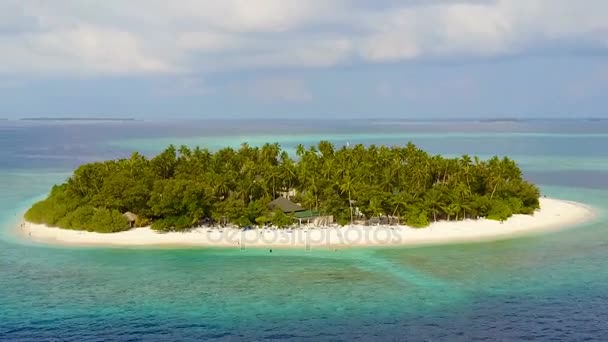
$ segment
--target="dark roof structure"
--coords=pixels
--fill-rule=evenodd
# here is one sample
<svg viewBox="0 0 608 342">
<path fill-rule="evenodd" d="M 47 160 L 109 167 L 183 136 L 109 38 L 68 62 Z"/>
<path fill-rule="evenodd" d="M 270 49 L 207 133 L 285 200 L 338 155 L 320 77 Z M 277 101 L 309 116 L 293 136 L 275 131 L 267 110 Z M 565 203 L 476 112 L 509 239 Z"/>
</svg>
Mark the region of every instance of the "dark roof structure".
<svg viewBox="0 0 608 342">
<path fill-rule="evenodd" d="M 137 215 L 131 212 L 127 212 L 122 215 L 130 222 L 135 222 L 137 219 Z"/>
<path fill-rule="evenodd" d="M 298 205 L 283 197 L 277 197 L 276 199 L 269 203 L 269 208 L 273 210 L 277 208 L 281 209 L 284 213 L 292 213 L 297 212 L 305 210 L 304 209 Z"/>
<path fill-rule="evenodd" d="M 322 216 L 321 212 L 317 210 L 305 210 L 297 212 L 294 214 L 296 218 L 301 219 L 314 218 Z"/>
</svg>

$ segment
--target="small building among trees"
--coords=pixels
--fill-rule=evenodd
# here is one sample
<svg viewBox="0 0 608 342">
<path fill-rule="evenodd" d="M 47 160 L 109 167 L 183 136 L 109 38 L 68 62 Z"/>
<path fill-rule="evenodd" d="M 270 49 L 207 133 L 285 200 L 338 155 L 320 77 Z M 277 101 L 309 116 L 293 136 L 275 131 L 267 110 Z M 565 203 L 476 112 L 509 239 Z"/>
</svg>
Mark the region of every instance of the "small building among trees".
<svg viewBox="0 0 608 342">
<path fill-rule="evenodd" d="M 283 213 L 292 216 L 301 225 L 304 223 L 310 224 L 311 223 L 318 226 L 325 226 L 329 224 L 333 223 L 333 216 L 326 216 L 322 215 L 320 211 L 314 210 L 307 210 L 303 208 L 297 204 L 284 197 L 277 197 L 276 199 L 269 203 L 268 207 L 272 210 L 280 209 Z"/>
<path fill-rule="evenodd" d="M 128 220 L 130 228 L 134 228 L 136 226 L 136 222 L 138 218 L 139 217 L 135 214 L 131 212 L 127 212 L 122 215 Z"/>
<path fill-rule="evenodd" d="M 280 209 L 283 213 L 288 214 L 292 214 L 306 210 L 297 204 L 284 197 L 277 197 L 275 200 L 271 201 L 268 205 L 268 207 L 272 210 Z"/>
</svg>

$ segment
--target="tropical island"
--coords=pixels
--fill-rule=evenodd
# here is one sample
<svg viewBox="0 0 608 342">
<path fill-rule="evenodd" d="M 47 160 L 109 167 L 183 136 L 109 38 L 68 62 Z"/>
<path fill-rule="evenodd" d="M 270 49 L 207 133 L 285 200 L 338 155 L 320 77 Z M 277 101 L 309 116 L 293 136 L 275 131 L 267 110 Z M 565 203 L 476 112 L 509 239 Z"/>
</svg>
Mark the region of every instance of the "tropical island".
<svg viewBox="0 0 608 342">
<path fill-rule="evenodd" d="M 512 159 L 495 157 L 485 161 L 465 155 L 459 158 L 447 158 L 437 155 L 431 155 L 410 143 L 403 147 L 369 146 L 359 145 L 336 148 L 329 141 L 321 141 L 315 147 L 296 146 L 296 161 L 276 143 L 255 148 L 243 143 L 239 149 L 225 148 L 212 152 L 206 149 L 170 146 L 151 160 L 136 152 L 130 158 L 85 164 L 79 167 L 65 183 L 54 186 L 47 198 L 34 204 L 24 215 L 28 223 L 79 231 L 102 233 L 116 233 L 146 227 L 148 231 L 167 232 L 182 232 L 205 227 L 213 228 L 226 227 L 249 230 L 255 227 L 290 230 L 295 227 L 371 226 L 420 228 L 450 222 L 492 221 L 499 224 L 513 216 L 533 216 L 541 206 L 540 192 L 537 186 L 523 179 L 522 171 Z M 565 204 L 544 201 L 555 208 Z M 567 210 L 561 207 L 557 211 Z"/>
</svg>

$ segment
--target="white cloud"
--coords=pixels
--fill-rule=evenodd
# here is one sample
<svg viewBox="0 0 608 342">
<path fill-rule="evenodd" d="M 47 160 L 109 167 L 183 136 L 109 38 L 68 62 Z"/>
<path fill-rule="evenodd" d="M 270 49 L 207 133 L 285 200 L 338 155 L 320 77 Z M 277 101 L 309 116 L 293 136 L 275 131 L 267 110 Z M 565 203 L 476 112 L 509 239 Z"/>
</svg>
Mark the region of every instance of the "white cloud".
<svg viewBox="0 0 608 342">
<path fill-rule="evenodd" d="M 439 53 L 465 53 L 470 52 L 480 54 L 494 54 L 508 51 L 515 39 L 513 22 L 506 12 L 501 9 L 500 5 L 490 6 L 474 4 L 460 4 L 438 8 L 437 13 L 437 22 L 442 23 L 439 35 L 440 45 L 430 49 Z"/>
<path fill-rule="evenodd" d="M 237 49 L 241 46 L 245 47 L 246 42 L 237 35 L 216 32 L 196 31 L 187 31 L 189 32 L 177 33 L 177 47 L 189 50 L 195 50 L 213 52 L 219 52 L 227 50 Z"/>
<path fill-rule="evenodd" d="M 473 57 L 480 58 L 521 53 L 549 46 L 555 47 L 566 46 L 571 51 L 577 47 L 605 48 L 608 37 L 608 0 L 572 1 L 568 0 L 422 1 L 386 1 L 370 2 L 351 0 L 196 0 L 108 0 L 101 2 L 78 0 L 37 1 L 33 0 L 4 0 L 0 5 L 0 73 L 28 73 L 51 72 L 71 74 L 199 72 L 267 67 L 326 67 L 354 61 L 373 63 L 431 58 Z"/>
<path fill-rule="evenodd" d="M 36 72 L 71 71 L 81 73 L 97 72 L 112 73 L 166 72 L 173 71 L 172 67 L 162 60 L 146 52 L 136 37 L 129 32 L 85 26 L 69 29 L 64 29 L 39 33 L 25 33 L 10 37 L 0 37 L 0 44 L 3 52 L 0 56 L 0 70 L 14 73 L 31 71 Z"/>
<path fill-rule="evenodd" d="M 314 21 L 315 17 L 323 13 L 329 13 L 337 8 L 337 0 L 310 0 L 306 1 L 296 0 L 225 0 L 219 1 L 209 0 L 205 1 L 197 0 L 166 1 L 160 0 L 152 0 L 151 4 L 145 0 L 130 1 L 135 2 L 152 11 L 149 15 L 154 20 L 158 18 L 155 14 L 163 13 L 173 19 L 179 19 L 181 23 L 198 27 L 206 27 L 212 30 L 247 33 L 258 32 L 283 32 L 297 27 L 305 22 Z M 172 20 L 175 24 L 179 24 L 177 20 Z"/>
<path fill-rule="evenodd" d="M 337 38 L 333 39 L 318 38 L 316 39 L 297 38 L 290 41 L 284 41 L 281 48 L 272 47 L 267 45 L 265 51 L 253 54 L 245 57 L 245 62 L 250 65 L 272 67 L 325 67 L 335 65 L 345 60 L 352 50 L 351 42 L 346 39 Z"/>
<path fill-rule="evenodd" d="M 406 31 L 390 30 L 390 31 L 374 34 L 363 40 L 360 45 L 359 52 L 363 59 L 377 62 L 407 59 L 413 59 L 419 57 L 422 52 L 417 39 Z"/>
<path fill-rule="evenodd" d="M 363 18 L 370 35 L 362 40 L 361 56 L 372 61 L 397 60 L 408 60 L 429 57 L 471 56 L 476 57 L 492 56 L 517 53 L 555 44 L 580 44 L 581 39 L 598 42 L 608 36 L 608 2 L 597 0 L 581 2 L 562 0 L 496 0 L 498 1 L 437 3 L 428 6 L 406 7 L 399 9 L 389 9 L 371 17 Z"/>
</svg>

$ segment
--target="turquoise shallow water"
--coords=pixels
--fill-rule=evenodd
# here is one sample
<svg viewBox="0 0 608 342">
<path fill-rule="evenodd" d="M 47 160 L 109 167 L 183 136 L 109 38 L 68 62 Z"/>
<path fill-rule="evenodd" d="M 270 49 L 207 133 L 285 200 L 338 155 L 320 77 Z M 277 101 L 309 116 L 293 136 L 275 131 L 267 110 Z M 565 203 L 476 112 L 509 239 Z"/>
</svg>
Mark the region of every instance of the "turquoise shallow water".
<svg viewBox="0 0 608 342">
<path fill-rule="evenodd" d="M 608 146 L 608 135 L 595 125 L 587 129 L 594 134 L 585 140 L 585 124 L 578 124 L 576 133 L 569 135 L 572 125 L 552 126 L 551 130 L 531 124 L 495 136 L 453 124 L 440 127 L 405 127 L 410 130 L 426 130 L 411 140 L 435 152 L 447 154 L 511 154 L 520 158 L 527 175 L 541 184 L 544 194 L 591 204 L 600 211 L 596 221 L 562 232 L 487 243 L 411 248 L 381 248 L 328 251 L 276 250 L 271 255 L 265 250 L 212 249 L 76 248 L 37 245 L 16 238 L 10 232 L 19 213 L 57 182 L 61 182 L 78 163 L 128 154 L 134 146 L 152 154 L 168 143 L 208 142 L 209 147 L 232 141 L 237 146 L 244 135 L 270 137 L 264 130 L 250 129 L 237 137 L 208 123 L 200 123 L 200 135 L 212 129 L 215 138 L 196 138 L 197 129 L 135 122 L 124 127 L 104 124 L 58 125 L 0 123 L 0 238 L 0 340 L 238 340 L 261 339 L 296 340 L 464 340 L 605 340 L 608 335 L 608 236 L 605 210 L 608 206 L 607 156 L 602 146 Z M 400 134 L 364 125 L 345 128 L 338 124 L 323 137 L 336 141 L 395 144 L 404 141 Z M 312 141 L 320 136 L 293 138 L 282 124 L 282 134 L 270 136 L 291 149 L 295 143 Z M 249 139 L 253 144 L 266 141 Z"/>
</svg>

